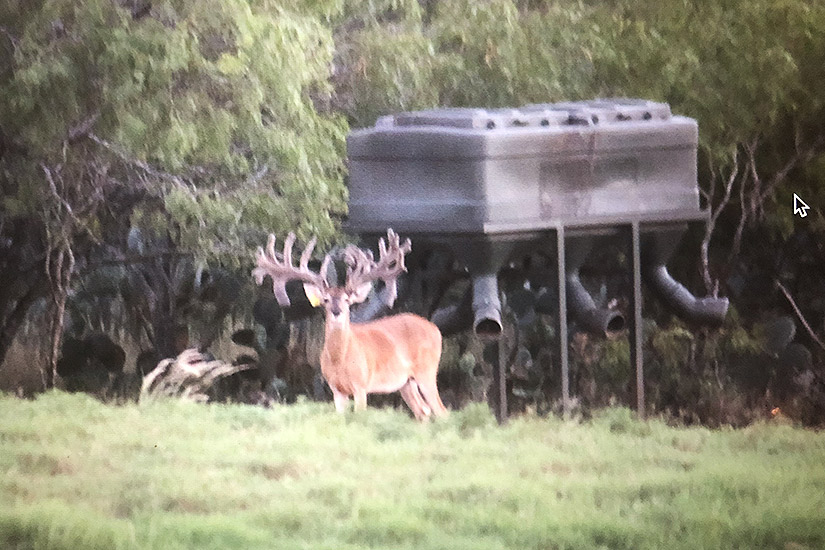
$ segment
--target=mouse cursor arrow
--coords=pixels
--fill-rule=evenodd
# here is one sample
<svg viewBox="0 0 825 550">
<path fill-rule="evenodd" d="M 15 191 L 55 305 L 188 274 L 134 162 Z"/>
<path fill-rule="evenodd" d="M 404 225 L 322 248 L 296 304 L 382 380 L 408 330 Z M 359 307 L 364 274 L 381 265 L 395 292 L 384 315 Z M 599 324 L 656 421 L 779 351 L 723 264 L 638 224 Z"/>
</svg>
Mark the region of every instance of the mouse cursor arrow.
<svg viewBox="0 0 825 550">
<path fill-rule="evenodd" d="M 807 210 L 811 208 L 794 192 L 793 199 L 794 197 L 793 210 L 793 214 L 798 215 L 802 218 L 807 217 Z"/>
</svg>

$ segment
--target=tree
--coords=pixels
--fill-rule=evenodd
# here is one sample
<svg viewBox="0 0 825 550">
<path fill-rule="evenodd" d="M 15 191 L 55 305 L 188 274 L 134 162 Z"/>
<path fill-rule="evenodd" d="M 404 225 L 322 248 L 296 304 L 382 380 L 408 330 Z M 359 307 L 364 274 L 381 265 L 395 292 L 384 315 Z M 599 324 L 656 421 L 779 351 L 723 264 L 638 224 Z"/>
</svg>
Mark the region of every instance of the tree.
<svg viewBox="0 0 825 550">
<path fill-rule="evenodd" d="M 296 228 L 299 235 L 318 234 L 324 243 L 333 238 L 338 217 L 345 211 L 345 190 L 342 182 L 345 121 L 332 114 L 319 112 L 313 101 L 330 94 L 328 79 L 333 51 L 332 34 L 311 11 L 288 10 L 273 2 L 239 0 L 192 2 L 173 1 L 45 0 L 23 3 L 7 0 L 0 4 L 0 202 L 0 361 L 31 303 L 46 294 L 52 303 L 53 365 L 71 273 L 84 265 L 93 247 L 121 257 L 129 222 L 136 212 L 147 212 L 169 236 L 170 243 L 202 257 L 237 263 L 270 232 Z M 313 8 L 324 14 L 336 6 L 317 2 Z"/>
</svg>

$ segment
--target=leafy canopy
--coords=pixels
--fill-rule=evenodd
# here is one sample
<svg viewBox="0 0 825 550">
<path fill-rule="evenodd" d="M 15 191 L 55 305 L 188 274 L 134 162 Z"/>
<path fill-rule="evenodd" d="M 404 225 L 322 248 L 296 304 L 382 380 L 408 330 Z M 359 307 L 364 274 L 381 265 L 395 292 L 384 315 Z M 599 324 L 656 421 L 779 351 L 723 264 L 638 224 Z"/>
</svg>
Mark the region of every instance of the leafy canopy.
<svg viewBox="0 0 825 550">
<path fill-rule="evenodd" d="M 269 230 L 283 233 L 296 226 L 301 235 L 318 234 L 326 241 L 334 234 L 335 219 L 344 212 L 343 142 L 347 126 L 342 117 L 319 112 L 313 100 L 330 95 L 329 75 L 333 51 L 332 33 L 310 9 L 292 10 L 275 3 L 240 0 L 154 1 L 143 13 L 139 2 L 48 0 L 32 3 L 5 2 L 0 8 L 5 40 L 1 51 L 0 129 L 26 155 L 13 161 L 4 157 L 15 185 L 4 186 L 3 200 L 20 215 L 33 214 L 48 195 L 39 162 L 62 169 L 70 165 L 95 166 L 124 185 L 143 185 L 150 195 L 160 198 L 181 243 L 209 256 L 229 257 L 243 254 Z M 317 9 L 329 11 L 330 7 L 318 3 Z M 72 202 L 71 189 L 62 194 Z"/>
</svg>

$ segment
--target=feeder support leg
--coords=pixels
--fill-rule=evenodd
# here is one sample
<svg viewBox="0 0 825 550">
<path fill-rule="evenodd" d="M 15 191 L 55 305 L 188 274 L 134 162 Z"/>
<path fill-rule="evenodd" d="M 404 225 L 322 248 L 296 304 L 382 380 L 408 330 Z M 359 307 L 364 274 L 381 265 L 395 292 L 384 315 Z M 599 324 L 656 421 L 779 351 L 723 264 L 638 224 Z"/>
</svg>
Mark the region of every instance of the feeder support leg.
<svg viewBox="0 0 825 550">
<path fill-rule="evenodd" d="M 559 304 L 558 321 L 558 336 L 560 352 L 560 358 L 562 393 L 562 399 L 563 417 L 568 418 L 571 412 L 570 386 L 569 373 L 568 340 L 567 307 L 565 252 L 565 231 L 563 225 L 559 225 L 556 230 L 557 241 L 558 299 Z"/>
<path fill-rule="evenodd" d="M 633 221 L 631 227 L 632 269 L 633 291 L 632 305 L 633 311 L 633 319 L 630 332 L 630 356 L 631 362 L 635 369 L 636 385 L 636 406 L 638 417 L 644 418 L 645 414 L 644 374 L 643 367 L 643 329 L 642 306 L 641 269 L 640 244 L 640 225 L 639 221 Z"/>
</svg>

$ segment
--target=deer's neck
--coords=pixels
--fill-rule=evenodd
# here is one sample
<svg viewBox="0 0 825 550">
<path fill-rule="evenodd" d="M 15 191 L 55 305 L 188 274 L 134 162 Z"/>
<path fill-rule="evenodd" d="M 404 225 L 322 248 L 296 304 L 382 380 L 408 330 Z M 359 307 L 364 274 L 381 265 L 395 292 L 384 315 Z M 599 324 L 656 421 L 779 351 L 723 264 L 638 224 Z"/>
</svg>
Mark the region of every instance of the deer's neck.
<svg viewBox="0 0 825 550">
<path fill-rule="evenodd" d="M 351 325 L 349 319 L 346 319 L 342 322 L 337 322 L 328 317 L 325 324 L 325 341 L 323 351 L 326 361 L 330 367 L 344 363 L 348 354 L 352 352 L 354 341 Z"/>
</svg>

